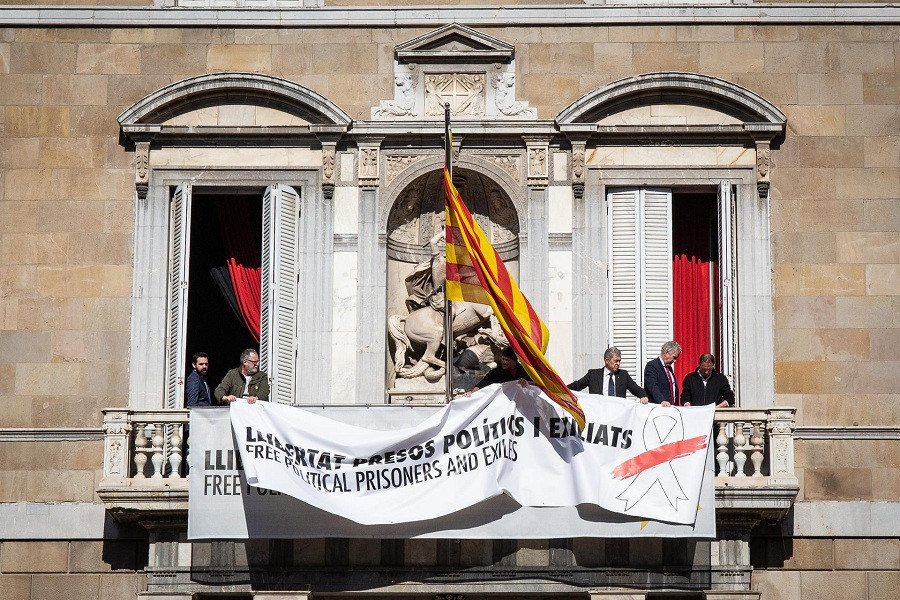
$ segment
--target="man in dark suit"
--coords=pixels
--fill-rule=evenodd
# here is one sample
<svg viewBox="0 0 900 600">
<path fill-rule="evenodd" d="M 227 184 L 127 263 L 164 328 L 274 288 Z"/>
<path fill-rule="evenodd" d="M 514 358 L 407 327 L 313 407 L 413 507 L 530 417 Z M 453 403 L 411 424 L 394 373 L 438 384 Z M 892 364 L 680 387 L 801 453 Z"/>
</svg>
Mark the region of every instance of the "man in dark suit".
<svg viewBox="0 0 900 600">
<path fill-rule="evenodd" d="M 586 375 L 580 379 L 567 385 L 571 389 L 579 391 L 588 386 L 588 393 L 619 397 L 624 398 L 629 390 L 642 404 L 646 404 L 648 400 L 646 391 L 637 384 L 624 369 L 620 369 L 621 353 L 617 347 L 609 347 L 604 354 L 605 367 L 598 369 L 589 369 Z"/>
<path fill-rule="evenodd" d="M 713 355 L 707 353 L 700 356 L 698 369 L 686 375 L 683 382 L 683 390 L 681 396 L 681 403 L 685 406 L 699 406 L 713 404 L 720 408 L 732 406 L 735 400 L 735 395 L 726 377 L 715 370 L 716 360 Z"/>
<path fill-rule="evenodd" d="M 193 371 L 187 377 L 185 388 L 185 407 L 206 406 L 211 406 L 211 394 L 206 379 L 209 363 L 208 354 L 201 352 L 197 352 L 192 358 Z"/>
<path fill-rule="evenodd" d="M 662 345 L 660 356 L 648 362 L 644 372 L 644 383 L 651 402 L 659 404 L 664 407 L 679 403 L 679 391 L 672 366 L 682 352 L 681 346 L 676 341 L 668 341 Z"/>
</svg>

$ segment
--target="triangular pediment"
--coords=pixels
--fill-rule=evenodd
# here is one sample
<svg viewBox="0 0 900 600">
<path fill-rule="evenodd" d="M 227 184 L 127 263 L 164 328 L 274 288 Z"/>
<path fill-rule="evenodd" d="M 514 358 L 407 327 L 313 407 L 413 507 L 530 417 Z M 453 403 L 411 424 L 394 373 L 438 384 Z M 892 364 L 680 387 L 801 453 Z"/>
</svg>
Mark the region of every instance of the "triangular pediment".
<svg viewBox="0 0 900 600">
<path fill-rule="evenodd" d="M 509 62 L 514 56 L 514 46 L 461 24 L 450 24 L 398 45 L 396 51 L 398 61 L 414 63 L 443 62 L 470 62 L 474 60 L 489 62 Z"/>
</svg>

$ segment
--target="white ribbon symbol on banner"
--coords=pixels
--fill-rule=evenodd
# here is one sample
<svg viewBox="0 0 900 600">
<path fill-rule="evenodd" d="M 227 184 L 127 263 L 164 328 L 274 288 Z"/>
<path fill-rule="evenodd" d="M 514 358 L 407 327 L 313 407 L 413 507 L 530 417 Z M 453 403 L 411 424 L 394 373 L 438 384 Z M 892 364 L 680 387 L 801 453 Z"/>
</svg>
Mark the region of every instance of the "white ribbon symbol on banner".
<svg viewBox="0 0 900 600">
<path fill-rule="evenodd" d="M 670 461 L 643 470 L 636 475 L 630 484 L 617 498 L 626 501 L 625 511 L 632 509 L 657 483 L 672 507 L 677 511 L 677 500 L 688 500 L 679 482 Z M 663 445 L 684 440 L 684 427 L 680 411 L 657 407 L 652 409 L 644 425 L 643 434 L 644 447 L 648 452 Z"/>
</svg>

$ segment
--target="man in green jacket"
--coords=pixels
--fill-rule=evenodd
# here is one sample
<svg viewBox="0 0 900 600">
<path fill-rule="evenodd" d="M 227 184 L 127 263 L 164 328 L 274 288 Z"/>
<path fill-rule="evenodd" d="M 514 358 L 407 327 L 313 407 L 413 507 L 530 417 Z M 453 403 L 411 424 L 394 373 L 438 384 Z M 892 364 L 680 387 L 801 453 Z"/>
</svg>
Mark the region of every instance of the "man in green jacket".
<svg viewBox="0 0 900 600">
<path fill-rule="evenodd" d="M 263 372 L 259 370 L 259 355 L 254 349 L 247 349 L 241 353 L 239 367 L 229 370 L 224 378 L 215 390 L 214 395 L 218 402 L 222 404 L 229 404 L 240 398 L 246 398 L 249 404 L 254 404 L 257 400 L 264 401 L 269 400 L 269 389 L 268 376 Z"/>
</svg>

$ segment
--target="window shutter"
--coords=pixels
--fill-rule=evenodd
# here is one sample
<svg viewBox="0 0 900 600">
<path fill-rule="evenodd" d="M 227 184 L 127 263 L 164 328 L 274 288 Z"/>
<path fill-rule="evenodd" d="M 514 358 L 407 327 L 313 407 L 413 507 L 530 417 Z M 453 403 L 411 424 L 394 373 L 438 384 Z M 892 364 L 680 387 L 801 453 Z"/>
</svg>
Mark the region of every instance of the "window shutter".
<svg viewBox="0 0 900 600">
<path fill-rule="evenodd" d="M 167 340 L 167 356 L 166 407 L 171 408 L 183 407 L 184 396 L 186 320 L 188 296 L 188 278 L 191 189 L 190 184 L 182 184 L 176 188 L 171 200 L 169 264 L 170 268 L 169 295 L 169 310 Z"/>
<path fill-rule="evenodd" d="M 262 232 L 262 266 L 260 366 L 269 376 L 271 381 L 271 400 L 291 404 L 294 394 L 294 382 L 296 351 L 296 331 L 299 215 L 300 194 L 289 186 L 277 184 L 266 189 L 263 199 Z"/>
<path fill-rule="evenodd" d="M 666 190 L 641 189 L 641 240 L 638 247 L 642 249 L 642 275 L 643 287 L 641 295 L 642 353 L 639 364 L 641 366 L 658 355 L 662 345 L 672 338 L 672 252 L 671 229 L 671 192 Z"/>
<path fill-rule="evenodd" d="M 734 312 L 735 302 L 735 289 L 736 277 L 734 272 L 733 239 L 733 203 L 732 186 L 729 181 L 721 181 L 719 185 L 718 198 L 720 220 L 719 229 L 719 260 L 721 273 L 719 279 L 719 309 L 720 321 L 719 325 L 721 349 L 717 367 L 719 371 L 730 377 L 733 383 L 736 376 L 736 365 L 735 361 L 736 351 L 732 327 L 736 320 Z"/>
<path fill-rule="evenodd" d="M 637 209 L 639 192 L 634 190 L 612 192 L 608 196 L 608 203 L 610 235 L 610 246 L 609 251 L 611 276 L 609 278 L 611 289 L 609 345 L 618 347 L 622 353 L 621 367 L 633 374 L 637 372 L 638 356 L 639 273 L 638 234 L 638 216 Z"/>
<path fill-rule="evenodd" d="M 615 191 L 608 194 L 610 275 L 610 344 L 622 350 L 622 367 L 639 378 L 643 371 L 643 365 L 657 355 L 662 344 L 671 338 L 672 289 L 671 246 L 671 191 L 651 189 Z"/>
</svg>

